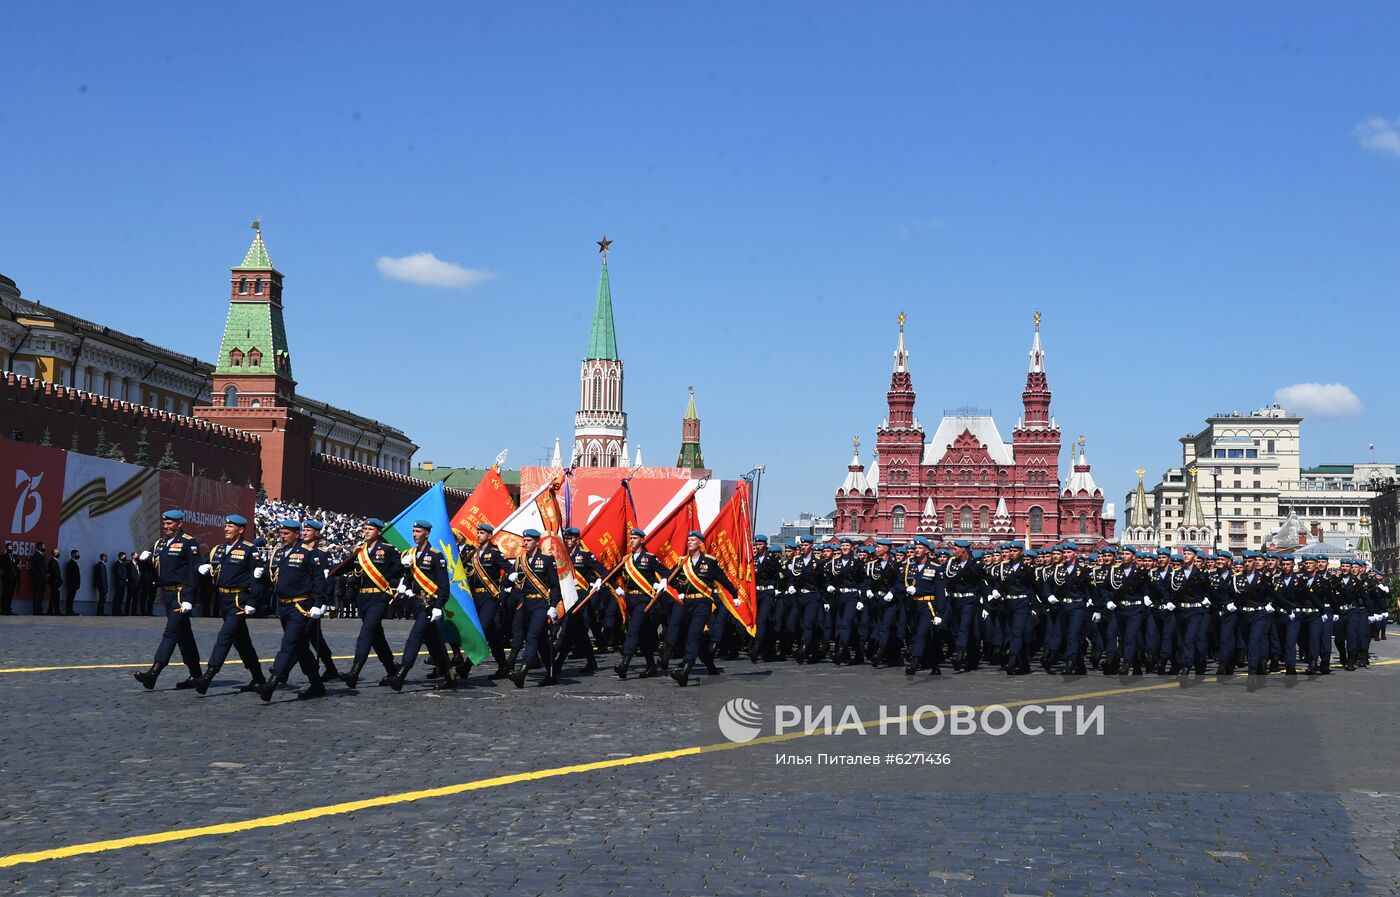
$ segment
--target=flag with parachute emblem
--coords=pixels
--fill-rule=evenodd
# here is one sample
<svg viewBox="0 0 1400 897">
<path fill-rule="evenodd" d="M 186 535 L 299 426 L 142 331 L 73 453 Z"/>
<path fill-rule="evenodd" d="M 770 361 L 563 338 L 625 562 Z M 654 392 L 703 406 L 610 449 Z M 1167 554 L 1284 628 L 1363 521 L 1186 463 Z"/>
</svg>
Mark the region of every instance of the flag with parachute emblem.
<svg viewBox="0 0 1400 897">
<path fill-rule="evenodd" d="M 467 579 L 449 522 L 444 489 L 441 483 L 437 483 L 394 518 L 383 531 L 383 538 L 403 553 L 413 546 L 412 531 L 414 521 L 421 519 L 433 526 L 428 538 L 429 544 L 440 551 L 446 559 L 450 573 L 450 592 L 444 607 L 444 618 L 459 636 L 463 652 L 474 665 L 491 656 L 484 632 L 467 585 Z"/>
<path fill-rule="evenodd" d="M 705 551 L 715 558 L 739 593 L 731 597 L 723 588 L 717 589 L 727 610 L 752 636 L 756 634 L 756 578 L 752 555 L 753 534 L 748 481 L 740 480 L 737 489 L 705 532 Z"/>
</svg>

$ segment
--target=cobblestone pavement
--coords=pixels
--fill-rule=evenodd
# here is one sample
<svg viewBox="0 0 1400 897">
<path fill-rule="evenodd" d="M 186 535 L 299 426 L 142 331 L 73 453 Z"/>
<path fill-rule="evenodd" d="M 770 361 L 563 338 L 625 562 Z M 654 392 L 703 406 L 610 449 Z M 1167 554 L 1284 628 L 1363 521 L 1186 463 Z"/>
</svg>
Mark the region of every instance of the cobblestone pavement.
<svg viewBox="0 0 1400 897">
<path fill-rule="evenodd" d="M 1053 768 L 1005 782 L 983 768 L 987 790 L 891 789 L 874 777 L 869 790 L 822 788 L 822 770 L 800 770 L 786 787 L 716 787 L 704 757 L 685 756 L 539 778 L 258 828 L 9 865 L 0 857 L 0 893 L 57 895 L 101 892 L 207 894 L 854 894 L 925 895 L 956 894 L 1383 894 L 1400 892 L 1400 800 L 1371 763 L 1400 733 L 1393 701 L 1400 664 L 1308 680 L 1285 692 L 1277 676 L 1252 693 L 1241 678 L 1217 687 L 1129 692 L 1125 689 L 1163 680 L 1034 676 L 1011 679 L 989 671 L 906 683 L 901 671 L 729 663 L 726 673 L 681 690 L 669 681 L 569 675 L 559 688 L 521 690 L 474 675 L 470 688 L 443 694 L 419 681 L 398 694 L 371 684 L 352 694 L 336 684 L 327 700 L 299 702 L 285 689 L 269 707 L 233 688 L 246 679 L 235 660 L 206 697 L 172 688 L 184 670 L 169 669 L 154 692 L 143 691 L 129 673 L 145 667 L 161 631 L 157 620 L 6 618 L 0 620 L 0 668 L 127 663 L 128 668 L 2 673 L 4 775 L 0 778 L 0 856 L 238 821 L 506 775 L 722 742 L 704 691 L 747 680 L 838 689 L 855 682 L 918 690 L 922 700 L 976 704 L 1123 690 L 1100 698 L 1194 774 L 1162 777 L 1160 789 L 1125 791 L 1058 789 Z M 1308 739 L 1297 773 L 1266 789 L 1213 782 L 1194 759 L 1222 753 L 1244 758 L 1289 751 L 1291 745 L 1240 738 L 1230 722 L 1253 703 L 1282 713 L 1325 707 L 1338 732 Z M 357 621 L 330 621 L 326 635 L 338 655 L 351 649 Z M 269 660 L 280 636 L 273 621 L 254 621 L 254 641 Z M 1180 737 L 1190 718 L 1210 722 L 1211 739 Z M 196 620 L 196 635 L 207 653 L 216 621 Z M 725 758 L 763 757 L 763 746 L 726 751 Z M 1355 782 L 1322 772 L 1353 767 L 1365 773 Z M 1390 641 L 1376 644 L 1380 659 L 1400 657 Z M 390 623 L 390 642 L 401 644 L 407 625 Z M 1041 750 L 1029 739 L 1016 749 Z"/>
</svg>

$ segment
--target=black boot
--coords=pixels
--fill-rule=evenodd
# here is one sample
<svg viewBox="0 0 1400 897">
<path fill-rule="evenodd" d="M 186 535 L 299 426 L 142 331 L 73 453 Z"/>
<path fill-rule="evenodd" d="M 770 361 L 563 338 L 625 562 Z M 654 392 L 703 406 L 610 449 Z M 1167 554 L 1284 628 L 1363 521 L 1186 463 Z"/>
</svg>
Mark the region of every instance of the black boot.
<svg viewBox="0 0 1400 897">
<path fill-rule="evenodd" d="M 438 689 L 449 690 L 455 690 L 459 683 L 458 670 L 453 666 L 449 665 L 446 669 L 446 672 L 441 681 L 434 687 Z"/>
<path fill-rule="evenodd" d="M 269 703 L 278 684 L 277 680 L 273 679 L 267 679 L 257 687 L 256 691 L 260 699 L 265 703 Z"/>
<path fill-rule="evenodd" d="M 245 684 L 239 688 L 239 693 L 245 693 L 255 691 L 264 684 L 265 678 L 260 666 L 255 665 L 248 668 L 252 678 L 250 682 Z"/>
<path fill-rule="evenodd" d="M 694 661 L 685 661 L 679 669 L 671 672 L 671 677 L 676 681 L 679 686 L 684 687 L 688 684 L 690 674 L 694 665 Z"/>
<path fill-rule="evenodd" d="M 158 677 L 166 665 L 165 663 L 157 662 L 152 664 L 149 670 L 141 673 L 133 673 L 133 677 L 139 682 L 148 690 L 152 690 L 155 686 Z"/>
<path fill-rule="evenodd" d="M 307 700 L 319 698 L 326 696 L 327 692 L 322 679 L 309 684 L 307 688 L 300 692 L 298 692 L 296 696 L 298 700 Z"/>
<path fill-rule="evenodd" d="M 201 695 L 206 694 L 219 667 L 214 665 L 209 665 L 205 670 L 204 674 L 196 681 L 195 690 Z"/>
<path fill-rule="evenodd" d="M 1318 675 L 1326 675 L 1330 674 L 1330 655 L 1323 655 L 1319 662 Z"/>
<path fill-rule="evenodd" d="M 348 672 L 342 676 L 342 680 L 347 687 L 352 690 L 357 689 L 358 680 L 366 661 L 356 660 L 352 664 Z"/>
<path fill-rule="evenodd" d="M 655 660 L 652 655 L 646 655 L 646 667 L 638 674 L 638 678 L 643 679 L 654 677 L 658 674 L 658 668 Z"/>
<path fill-rule="evenodd" d="M 397 675 L 401 665 L 397 663 L 392 663 L 386 670 L 385 676 L 378 683 L 381 687 L 388 686 L 393 678 Z"/>
<path fill-rule="evenodd" d="M 916 660 L 910 659 L 905 667 L 905 672 L 906 676 L 914 676 L 917 672 L 920 665 Z"/>
<path fill-rule="evenodd" d="M 341 676 L 338 670 L 332 662 L 327 660 L 324 668 L 321 673 L 322 682 L 334 680 L 339 680 Z"/>
<path fill-rule="evenodd" d="M 599 665 L 595 657 L 590 656 L 583 667 L 580 672 L 581 675 L 590 675 L 599 669 Z"/>
<path fill-rule="evenodd" d="M 613 668 L 616 675 L 619 679 L 626 680 L 629 668 L 632 660 L 632 655 L 623 655 L 620 660 Z"/>
<path fill-rule="evenodd" d="M 406 680 L 408 669 L 401 663 L 395 673 L 386 678 L 388 687 L 392 688 L 396 693 L 401 692 Z"/>
<path fill-rule="evenodd" d="M 517 689 L 523 688 L 524 686 L 527 673 L 527 665 L 523 664 L 517 663 L 509 678 Z"/>
<path fill-rule="evenodd" d="M 194 668 L 186 679 L 176 683 L 176 689 L 195 689 L 199 681 L 203 675 L 202 671 Z"/>
<path fill-rule="evenodd" d="M 702 659 L 707 672 L 711 675 L 718 675 L 722 673 L 722 669 L 717 666 L 713 657 L 711 657 Z"/>
</svg>

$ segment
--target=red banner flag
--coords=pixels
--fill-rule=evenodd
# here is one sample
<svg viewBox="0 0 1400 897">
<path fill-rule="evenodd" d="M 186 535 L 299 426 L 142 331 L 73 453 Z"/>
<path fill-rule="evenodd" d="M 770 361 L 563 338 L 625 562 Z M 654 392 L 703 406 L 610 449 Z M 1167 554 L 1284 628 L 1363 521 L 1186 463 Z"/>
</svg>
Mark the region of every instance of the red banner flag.
<svg viewBox="0 0 1400 897">
<path fill-rule="evenodd" d="M 752 635 L 756 635 L 756 581 L 752 547 L 753 537 L 748 483 L 741 480 L 736 491 L 726 503 L 705 533 L 706 552 L 714 557 L 739 592 L 732 597 L 722 589 L 718 589 L 726 609 Z"/>
<path fill-rule="evenodd" d="M 516 507 L 502 478 L 497 467 L 493 465 L 451 521 L 451 528 L 472 544 L 478 544 L 477 526 L 483 523 L 495 527 L 509 517 Z"/>
<path fill-rule="evenodd" d="M 625 486 L 620 483 L 614 492 L 581 528 L 580 541 L 584 548 L 593 553 L 601 565 L 610 571 L 622 562 L 626 554 L 630 530 L 637 526 Z M 628 619 L 626 600 L 610 585 L 609 590 L 617 601 L 624 625 Z"/>
</svg>

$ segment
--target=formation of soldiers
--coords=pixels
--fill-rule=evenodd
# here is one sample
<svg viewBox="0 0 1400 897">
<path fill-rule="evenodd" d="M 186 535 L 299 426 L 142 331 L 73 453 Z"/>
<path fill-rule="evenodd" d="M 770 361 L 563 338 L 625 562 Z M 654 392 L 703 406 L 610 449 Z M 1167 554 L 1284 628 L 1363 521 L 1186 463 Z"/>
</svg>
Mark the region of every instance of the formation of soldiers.
<svg viewBox="0 0 1400 897">
<path fill-rule="evenodd" d="M 1210 558 L 1192 547 L 1147 552 L 1109 544 L 1083 554 L 1072 541 L 1036 552 L 1013 540 L 984 553 L 963 540 L 939 547 L 920 536 L 904 547 L 887 540 L 818 544 L 809 535 L 790 546 L 774 546 L 760 533 L 753 543 L 757 627 L 752 636 L 730 616 L 721 599 L 745 600 L 695 531 L 688 534 L 684 554 L 670 567 L 644 548 L 645 531 L 631 530 L 627 555 L 610 570 L 581 545 L 576 528 L 563 531 L 581 598 L 569 608 L 562 602 L 559 572 L 534 529 L 523 532 L 523 553 L 510 559 L 491 543 L 492 526 L 479 526 L 479 547 L 458 535 L 463 571 L 495 670 L 487 678 L 523 687 L 531 670 L 540 669 L 542 686 L 556 685 L 569 660 L 580 660 L 583 675 L 598 671 L 597 652 L 618 652 L 615 675 L 645 677 L 667 672 L 678 685 L 687 686 L 697 663 L 718 675 L 717 659 L 901 667 L 907 675 L 997 667 L 1010 676 L 1030 673 L 1034 659 L 1044 672 L 1083 676 L 1091 666 L 1106 675 L 1204 675 L 1213 657 L 1218 675 L 1283 673 L 1330 674 L 1334 650 L 1345 671 L 1368 666 L 1372 638 L 1385 638 L 1391 598 L 1385 581 L 1359 559 L 1346 559 L 1334 570 L 1324 556 L 1220 552 Z M 455 688 L 473 673 L 456 629 L 445 618 L 451 575 L 448 558 L 429 543 L 431 524 L 417 520 L 410 549 L 401 551 L 383 539 L 384 521 L 367 518 L 359 545 L 338 565 L 318 544 L 321 524 L 313 519 L 280 521 L 276 546 L 245 538 L 247 520 L 234 514 L 225 519 L 224 541 L 207 553 L 183 531 L 181 511 L 163 514 L 161 539 L 140 560 L 153 562 L 167 623 L 151 668 L 133 676 L 150 690 L 178 648 L 190 675 L 176 686 L 206 693 L 232 650 L 252 677 L 242 688 L 268 701 L 297 665 L 309 683 L 298 698 L 323 697 L 329 679 L 356 689 L 372 650 L 385 671 L 378 684 L 401 691 L 425 646 L 439 687 Z M 352 575 L 357 585 L 360 628 L 350 669 L 340 674 L 321 630 L 334 575 Z M 223 623 L 203 667 L 189 620 L 192 593 L 200 575 L 213 579 Z M 272 667 L 265 674 L 252 643 L 246 619 L 272 611 L 282 623 L 283 637 Z M 410 611 L 413 626 L 397 659 L 381 624 L 396 602 Z"/>
</svg>

